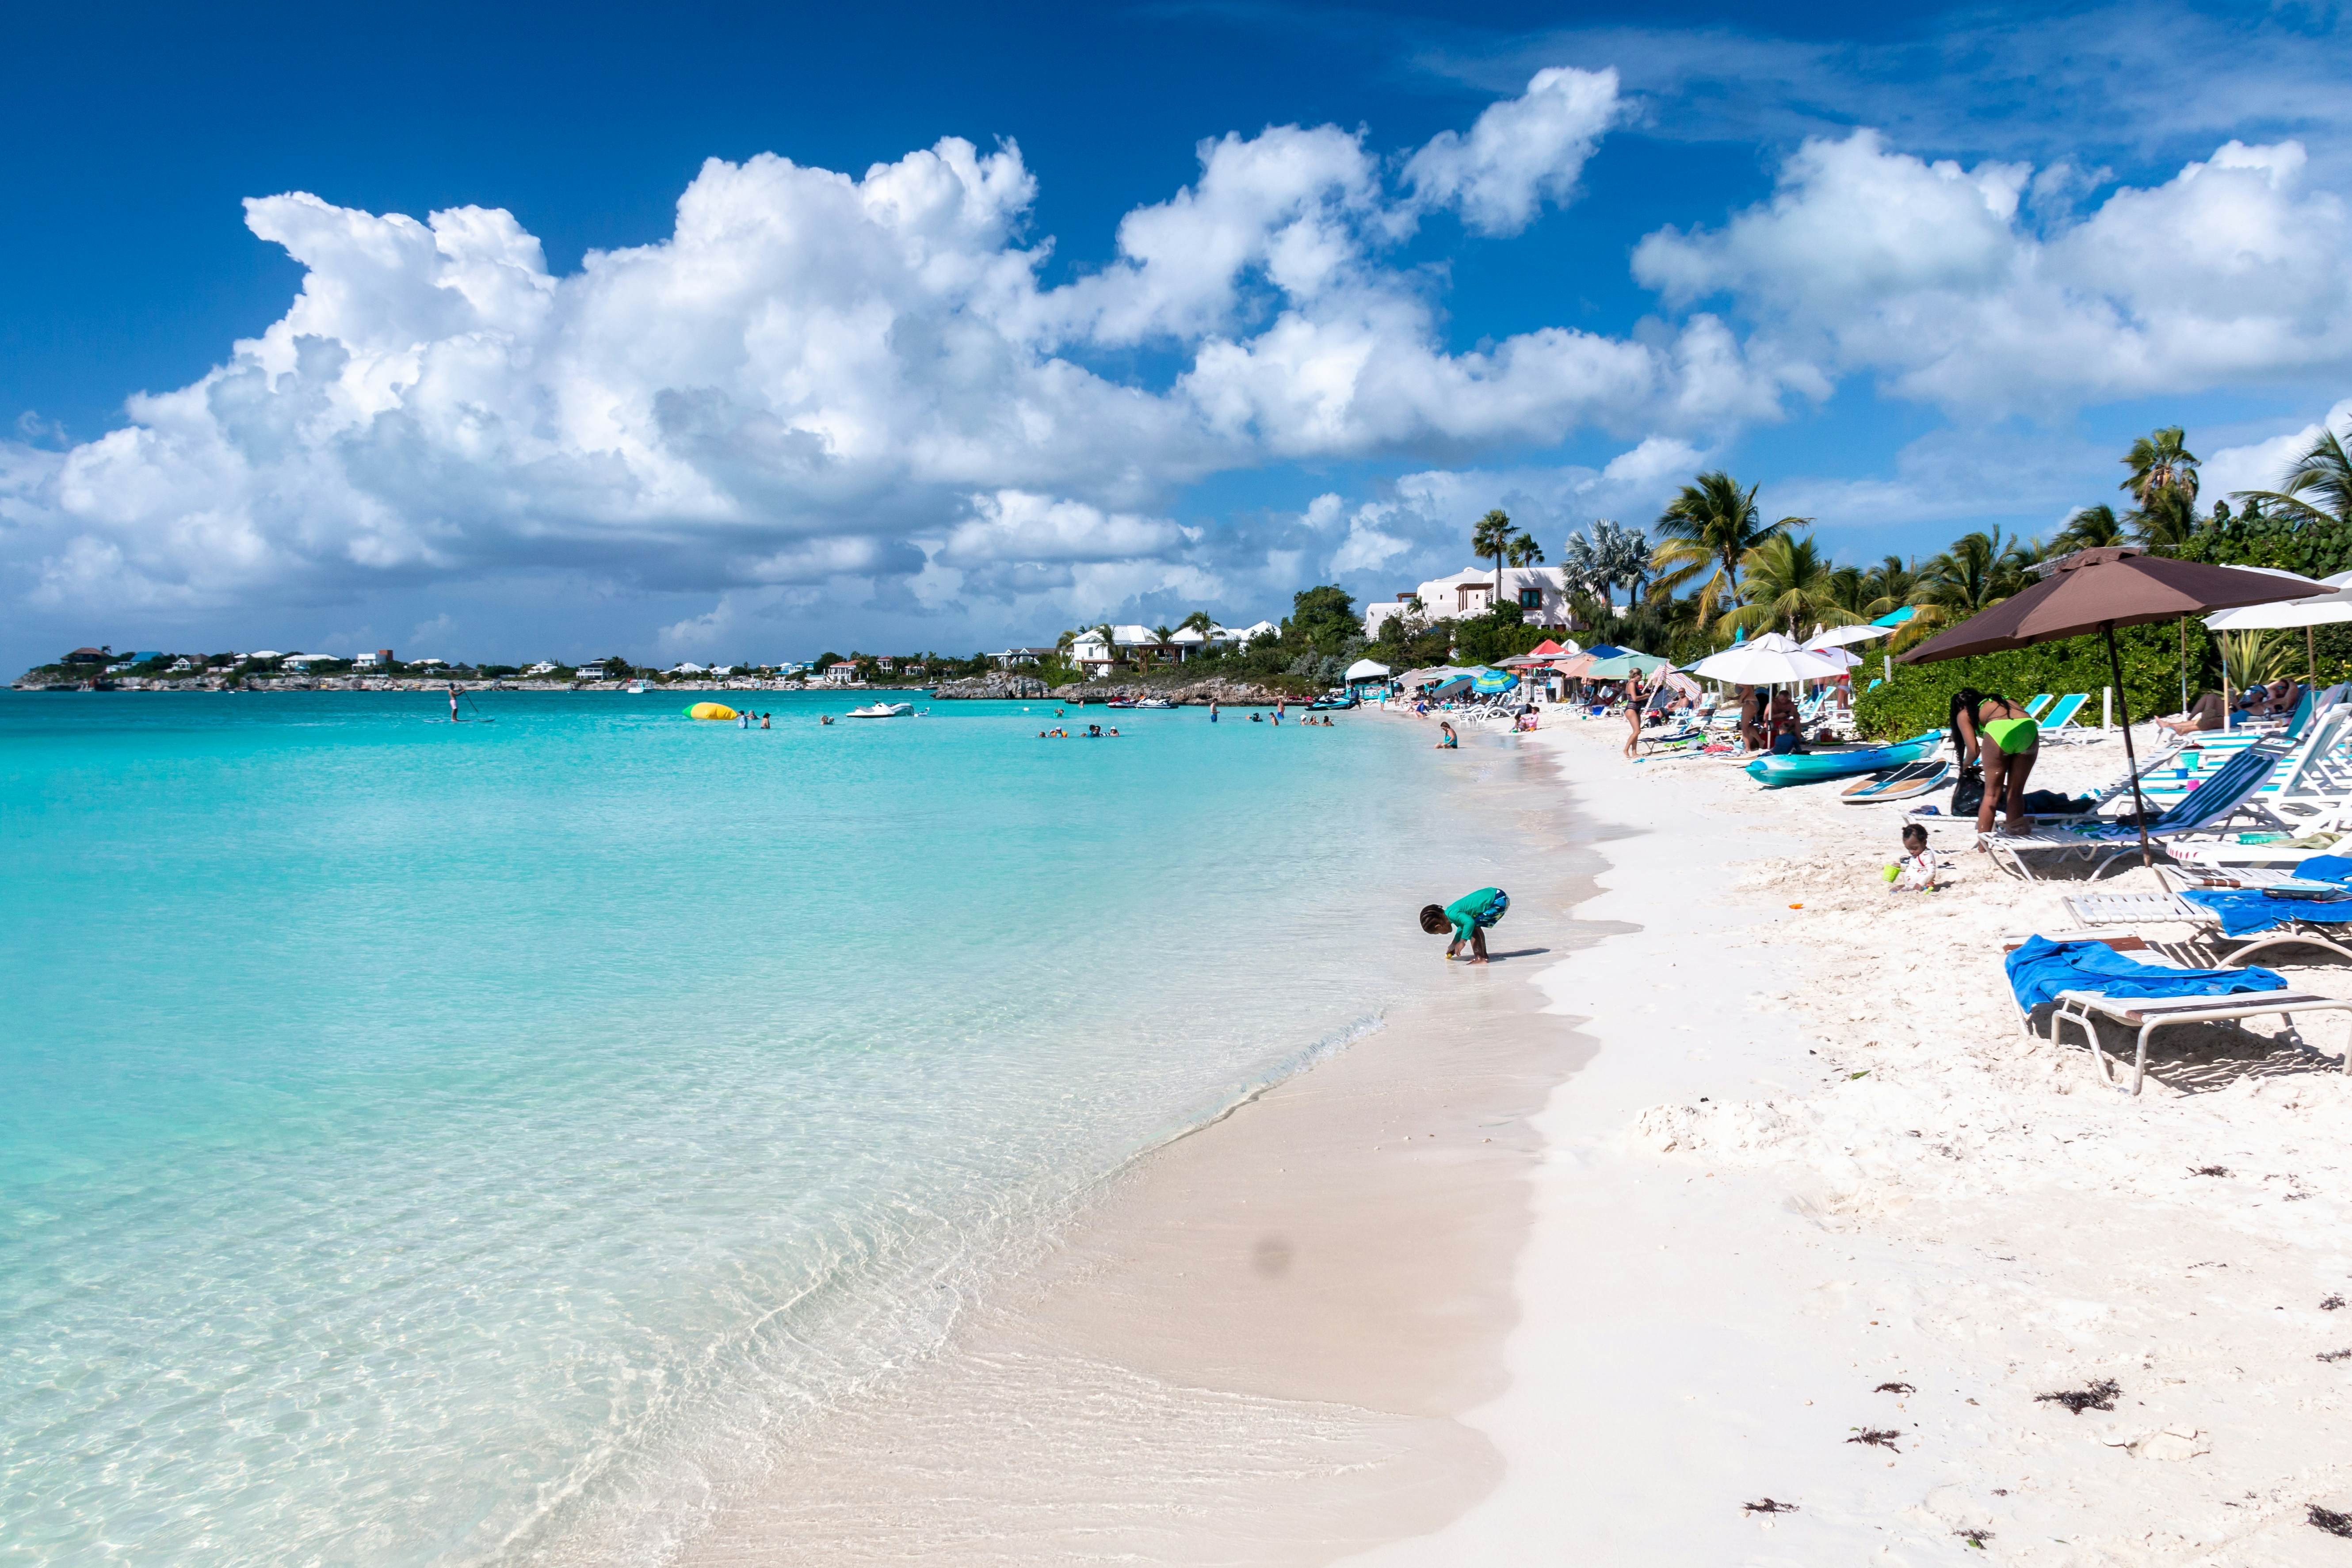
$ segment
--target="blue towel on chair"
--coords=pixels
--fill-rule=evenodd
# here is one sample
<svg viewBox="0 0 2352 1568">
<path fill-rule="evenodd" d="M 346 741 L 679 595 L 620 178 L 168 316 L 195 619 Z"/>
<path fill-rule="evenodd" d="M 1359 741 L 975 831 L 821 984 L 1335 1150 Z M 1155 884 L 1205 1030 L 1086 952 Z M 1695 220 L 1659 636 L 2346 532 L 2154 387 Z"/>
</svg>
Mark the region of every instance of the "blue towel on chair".
<svg viewBox="0 0 2352 1568">
<path fill-rule="evenodd" d="M 2352 858 L 2337 856 L 2317 856 L 2309 858 L 2296 864 L 2294 873 L 2298 877 L 2319 881 L 2352 882 Z"/>
<path fill-rule="evenodd" d="M 2218 970 L 2180 969 L 2142 963 L 2094 941 L 2055 942 L 2037 934 L 2031 937 L 2006 959 L 2007 973 L 2020 1007 L 2027 1009 L 2053 1001 L 2061 991 L 2084 990 L 2112 997 L 2145 999 L 2187 997 L 2285 989 L 2286 981 L 2273 971 L 2257 966 Z"/>
<path fill-rule="evenodd" d="M 2253 934 L 2293 921 L 2323 923 L 2352 923 L 2352 900 L 2278 898 L 2258 889 L 2183 889 L 2182 899 L 2214 910 L 2220 917 L 2223 934 L 2233 937 Z"/>
</svg>

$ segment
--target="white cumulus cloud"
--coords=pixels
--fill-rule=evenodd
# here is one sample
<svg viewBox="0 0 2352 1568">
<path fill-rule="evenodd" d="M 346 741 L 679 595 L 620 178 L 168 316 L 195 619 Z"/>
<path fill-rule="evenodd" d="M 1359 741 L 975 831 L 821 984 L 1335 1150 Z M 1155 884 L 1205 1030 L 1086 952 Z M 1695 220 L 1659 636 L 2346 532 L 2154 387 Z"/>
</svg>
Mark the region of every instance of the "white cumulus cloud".
<svg viewBox="0 0 2352 1568">
<path fill-rule="evenodd" d="M 2038 231 L 2020 206 L 2034 174 L 2025 163 L 1929 162 L 1889 148 L 1866 129 L 1840 140 L 1810 140 L 1784 164 L 1776 195 L 1715 230 L 1663 229 L 1645 237 L 1634 254 L 1636 277 L 1681 304 L 1727 295 L 1762 335 L 1748 353 L 1816 365 L 1826 378 L 1854 370 L 1876 373 L 1901 395 L 1960 408 L 2045 410 L 2081 402 L 2201 390 L 2250 379 L 2352 368 L 2352 269 L 2344 260 L 2352 232 L 2341 197 L 2305 184 L 2305 152 L 2294 142 L 2255 147 L 2232 141 L 2157 187 L 2118 189 L 2081 220 Z"/>
</svg>

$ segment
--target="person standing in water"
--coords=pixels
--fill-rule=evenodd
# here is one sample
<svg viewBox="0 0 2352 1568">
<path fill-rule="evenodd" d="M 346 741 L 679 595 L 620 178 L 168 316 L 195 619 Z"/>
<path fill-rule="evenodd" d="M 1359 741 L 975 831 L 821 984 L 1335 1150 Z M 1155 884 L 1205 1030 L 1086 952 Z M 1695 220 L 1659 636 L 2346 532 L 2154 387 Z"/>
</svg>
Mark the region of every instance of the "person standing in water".
<svg viewBox="0 0 2352 1568">
<path fill-rule="evenodd" d="M 1212 696 L 1209 704 L 1209 721 L 1215 724 L 1219 720 L 1219 705 L 1217 700 Z"/>
<path fill-rule="evenodd" d="M 452 723 L 460 721 L 458 707 L 458 689 L 454 682 L 448 687 L 449 719 Z"/>
</svg>

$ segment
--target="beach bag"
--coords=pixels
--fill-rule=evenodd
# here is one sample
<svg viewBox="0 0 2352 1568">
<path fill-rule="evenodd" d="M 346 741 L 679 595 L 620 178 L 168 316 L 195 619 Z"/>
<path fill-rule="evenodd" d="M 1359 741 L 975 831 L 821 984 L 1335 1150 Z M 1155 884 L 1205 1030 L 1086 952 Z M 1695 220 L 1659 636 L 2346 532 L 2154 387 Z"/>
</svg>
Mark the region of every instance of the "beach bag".
<svg viewBox="0 0 2352 1568">
<path fill-rule="evenodd" d="M 1948 808 L 1948 814 L 1955 816 L 1975 816 L 1981 805 L 1984 795 L 1984 784 L 1980 764 L 1970 764 L 1963 769 L 1955 784 Z"/>
</svg>

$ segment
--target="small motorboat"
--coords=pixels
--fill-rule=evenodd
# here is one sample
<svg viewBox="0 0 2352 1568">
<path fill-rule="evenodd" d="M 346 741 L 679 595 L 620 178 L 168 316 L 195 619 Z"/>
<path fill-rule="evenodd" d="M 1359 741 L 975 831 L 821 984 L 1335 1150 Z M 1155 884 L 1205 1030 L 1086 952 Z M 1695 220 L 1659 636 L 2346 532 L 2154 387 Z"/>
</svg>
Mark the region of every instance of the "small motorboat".
<svg viewBox="0 0 2352 1568">
<path fill-rule="evenodd" d="M 646 682 L 641 679 L 633 679 L 625 687 L 625 693 L 630 695 L 644 695 L 647 689 Z"/>
<path fill-rule="evenodd" d="M 850 710 L 844 716 L 854 719 L 887 719 L 911 715 L 914 711 L 913 704 L 905 702 L 877 702 L 868 706 Z"/>
<path fill-rule="evenodd" d="M 1943 739 L 1945 731 L 1940 727 L 1902 742 L 1760 756 L 1748 763 L 1745 770 L 1767 789 L 1903 768 L 1927 759 Z"/>
<path fill-rule="evenodd" d="M 1938 757 L 1915 762 L 1881 775 L 1859 779 L 1841 792 L 1841 798 L 1845 804 L 1863 805 L 1912 798 L 1941 787 L 1950 773 L 1950 763 Z"/>
<path fill-rule="evenodd" d="M 1171 710 L 1175 705 L 1171 701 L 1163 698 L 1146 698 L 1134 700 L 1130 706 L 1139 710 Z"/>
</svg>

